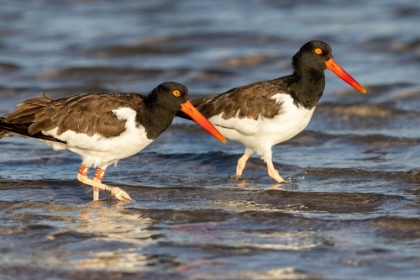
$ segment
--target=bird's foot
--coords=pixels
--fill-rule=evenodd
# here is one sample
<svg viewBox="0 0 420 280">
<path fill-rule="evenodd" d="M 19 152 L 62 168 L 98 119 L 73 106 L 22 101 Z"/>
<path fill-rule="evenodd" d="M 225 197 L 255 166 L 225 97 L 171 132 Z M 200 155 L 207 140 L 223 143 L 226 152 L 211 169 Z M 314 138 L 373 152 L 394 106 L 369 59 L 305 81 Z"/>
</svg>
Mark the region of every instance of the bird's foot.
<svg viewBox="0 0 420 280">
<path fill-rule="evenodd" d="M 104 184 L 98 179 L 93 179 L 95 180 L 90 179 L 85 175 L 78 173 L 77 178 L 77 179 L 83 183 L 91 186 L 95 189 L 95 188 L 111 193 L 111 195 L 115 196 L 117 200 L 124 201 L 131 201 L 132 199 L 128 194 L 128 193 L 122 190 L 118 187 L 112 187 Z M 94 199 L 95 201 L 95 197 L 94 195 Z"/>
<path fill-rule="evenodd" d="M 286 184 L 289 182 L 285 180 L 281 177 L 279 178 L 274 178 L 278 184 Z"/>
<path fill-rule="evenodd" d="M 282 178 L 279 173 L 274 167 L 271 161 L 270 161 L 268 162 L 267 163 L 267 167 L 268 175 L 278 183 L 287 183 L 287 181 Z"/>
<path fill-rule="evenodd" d="M 232 179 L 240 181 L 244 180 L 242 175 L 240 175 L 236 174 L 236 175 L 231 176 Z"/>
<path fill-rule="evenodd" d="M 118 187 L 112 187 L 111 191 L 111 195 L 113 195 L 116 199 L 121 201 L 125 201 L 127 202 L 132 200 L 128 193 Z"/>
<path fill-rule="evenodd" d="M 288 181 L 284 180 L 279 174 L 276 170 L 275 172 L 270 173 L 272 174 L 269 173 L 269 176 L 274 179 L 277 183 L 282 184 L 288 183 Z"/>
</svg>

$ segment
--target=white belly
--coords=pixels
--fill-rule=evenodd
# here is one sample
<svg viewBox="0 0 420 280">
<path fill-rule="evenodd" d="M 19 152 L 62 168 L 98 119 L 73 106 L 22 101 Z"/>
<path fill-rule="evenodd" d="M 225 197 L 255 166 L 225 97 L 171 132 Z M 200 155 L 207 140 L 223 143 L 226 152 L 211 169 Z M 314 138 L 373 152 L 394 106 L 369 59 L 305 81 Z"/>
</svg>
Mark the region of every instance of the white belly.
<svg viewBox="0 0 420 280">
<path fill-rule="evenodd" d="M 221 114 L 210 118 L 209 121 L 214 124 L 225 137 L 231 140 L 237 141 L 243 144 L 247 147 L 257 152 L 262 155 L 268 147 L 271 151 L 272 146 L 290 139 L 302 131 L 309 123 L 315 109 L 315 107 L 311 109 L 305 109 L 303 106 L 297 107 L 293 104 L 293 100 L 291 96 L 287 94 L 279 94 L 272 96 L 276 101 L 282 103 L 282 107 L 278 115 L 273 118 L 267 118 L 260 116 L 257 120 L 245 118 L 240 119 L 237 116 L 226 120 L 221 117 Z"/>
</svg>

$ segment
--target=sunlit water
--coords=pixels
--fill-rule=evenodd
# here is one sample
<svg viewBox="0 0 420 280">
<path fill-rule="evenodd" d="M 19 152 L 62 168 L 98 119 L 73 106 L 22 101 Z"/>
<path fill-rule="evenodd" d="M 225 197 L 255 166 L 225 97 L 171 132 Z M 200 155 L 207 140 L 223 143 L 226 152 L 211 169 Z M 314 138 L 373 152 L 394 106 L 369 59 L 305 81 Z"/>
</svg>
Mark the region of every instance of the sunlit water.
<svg viewBox="0 0 420 280">
<path fill-rule="evenodd" d="M 291 183 L 279 186 L 268 177 L 265 164 L 256 156 L 249 161 L 242 181 L 231 179 L 244 148 L 233 141 L 223 145 L 192 123 L 176 118 L 173 126 L 142 152 L 108 169 L 104 182 L 123 187 L 135 200 L 124 205 L 102 194 L 100 202 L 91 202 L 92 191 L 75 180 L 80 161 L 78 156 L 69 152 L 56 152 L 40 142 L 16 137 L 0 139 L 0 279 L 185 279 L 416 279 L 420 273 L 420 176 L 418 165 L 420 154 L 420 38 L 418 34 L 420 11 L 419 1 L 327 1 L 238 1 L 70 1 L 36 0 L 32 1 L 0 1 L 0 115 L 11 112 L 14 105 L 43 91 L 54 99 L 82 92 L 127 91 L 146 93 L 162 81 L 175 80 L 188 86 L 192 97 L 222 92 L 236 86 L 291 74 L 290 57 L 306 42 L 313 39 L 322 39 L 332 46 L 335 60 L 368 89 L 366 95 L 361 95 L 328 71 L 325 92 L 311 122 L 305 131 L 293 139 L 273 148 L 273 161 L 283 177 L 291 177 Z"/>
</svg>

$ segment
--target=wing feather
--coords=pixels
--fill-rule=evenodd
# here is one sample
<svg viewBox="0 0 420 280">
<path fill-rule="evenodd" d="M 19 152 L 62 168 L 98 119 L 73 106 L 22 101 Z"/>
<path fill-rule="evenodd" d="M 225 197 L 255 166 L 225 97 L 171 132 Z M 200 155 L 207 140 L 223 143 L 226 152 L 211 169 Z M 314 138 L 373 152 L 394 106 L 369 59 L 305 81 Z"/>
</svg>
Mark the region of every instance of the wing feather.
<svg viewBox="0 0 420 280">
<path fill-rule="evenodd" d="M 283 93 L 287 91 L 285 87 L 284 78 L 254 83 L 239 87 L 234 88 L 224 93 L 200 98 L 191 101 L 206 118 L 222 114 L 222 118 L 226 120 L 236 116 L 241 119 L 245 118 L 257 120 L 260 117 L 271 118 L 281 113 L 281 108 L 282 104 L 271 98 L 278 93 Z"/>
<path fill-rule="evenodd" d="M 111 111 L 123 107 L 130 107 L 137 111 L 141 110 L 144 106 L 143 96 L 133 93 L 96 93 L 94 94 L 82 94 L 57 100 L 53 100 L 44 94 L 40 97 L 31 98 L 19 104 L 16 110 L 10 114 L 3 116 L 0 123 L 0 127 L 7 131 L 35 138 L 45 139 L 42 132 L 48 131 L 58 127 L 57 136 L 69 130 L 79 133 L 84 133 L 90 136 L 98 134 L 104 137 L 114 137 L 119 135 L 125 131 L 125 120 L 121 120 Z M 50 136 L 46 136 L 47 140 L 61 141 Z"/>
</svg>

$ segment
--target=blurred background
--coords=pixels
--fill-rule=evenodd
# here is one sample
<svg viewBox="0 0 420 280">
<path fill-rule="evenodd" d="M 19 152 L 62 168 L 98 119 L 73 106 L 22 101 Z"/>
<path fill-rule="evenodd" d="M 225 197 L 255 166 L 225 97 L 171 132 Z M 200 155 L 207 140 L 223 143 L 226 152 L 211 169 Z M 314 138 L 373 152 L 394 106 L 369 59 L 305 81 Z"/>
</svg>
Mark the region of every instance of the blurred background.
<svg viewBox="0 0 420 280">
<path fill-rule="evenodd" d="M 267 174 L 264 162 L 255 155 L 249 162 L 242 181 L 232 180 L 237 160 L 243 152 L 242 145 L 232 142 L 222 145 L 195 125 L 177 118 L 172 127 L 138 155 L 121 161 L 117 168 L 109 168 L 104 180 L 124 187 L 136 201 L 122 205 L 109 198 L 92 204 L 90 189 L 79 184 L 75 178 L 80 162 L 78 156 L 69 152 L 55 152 L 41 142 L 15 137 L 0 140 L 0 279 L 82 279 L 100 277 L 128 279 L 148 278 L 163 279 L 367 279 L 414 279 L 420 272 L 419 156 L 420 127 L 420 2 L 416 0 L 380 1 L 284 0 L 227 1 L 159 0 L 148 1 L 42 0 L 22 1 L 0 0 L 0 115 L 10 113 L 19 102 L 44 92 L 54 99 L 85 92 L 137 92 L 146 94 L 161 82 L 170 80 L 184 83 L 189 89 L 191 98 L 222 92 L 237 86 L 290 74 L 292 57 L 305 42 L 315 39 L 331 44 L 335 60 L 368 90 L 366 95 L 360 94 L 327 70 L 324 94 L 308 128 L 295 138 L 273 148 L 273 161 L 283 177 L 290 176 L 293 183 L 277 187 Z"/>
</svg>

